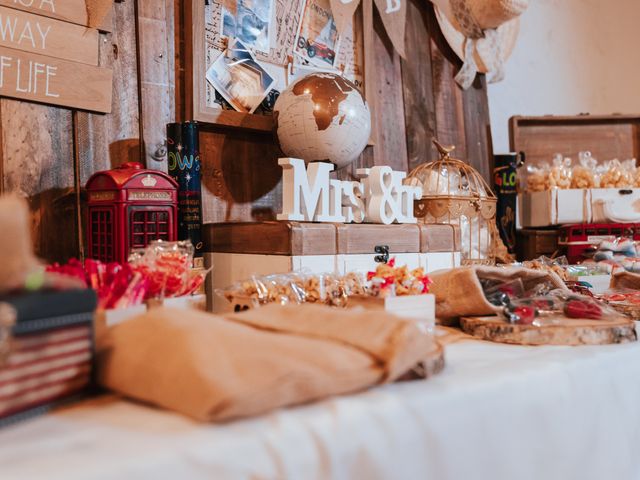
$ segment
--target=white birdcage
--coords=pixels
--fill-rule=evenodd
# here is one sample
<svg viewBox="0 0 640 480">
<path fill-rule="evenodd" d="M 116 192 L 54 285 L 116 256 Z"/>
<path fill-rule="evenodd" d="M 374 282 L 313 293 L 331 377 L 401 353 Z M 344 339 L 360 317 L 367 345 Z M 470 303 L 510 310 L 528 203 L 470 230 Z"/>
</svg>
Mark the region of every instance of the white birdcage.
<svg viewBox="0 0 640 480">
<path fill-rule="evenodd" d="M 439 160 L 418 166 L 408 175 L 406 183 L 423 186 L 423 194 L 421 200 L 416 200 L 414 209 L 418 222 L 428 224 L 441 223 L 458 225 L 461 233 L 462 264 L 495 264 L 495 246 L 494 239 L 497 234 L 495 222 L 497 198 L 479 172 L 463 161 L 450 156 L 455 146 L 446 147 L 433 140 L 440 154 Z"/>
</svg>

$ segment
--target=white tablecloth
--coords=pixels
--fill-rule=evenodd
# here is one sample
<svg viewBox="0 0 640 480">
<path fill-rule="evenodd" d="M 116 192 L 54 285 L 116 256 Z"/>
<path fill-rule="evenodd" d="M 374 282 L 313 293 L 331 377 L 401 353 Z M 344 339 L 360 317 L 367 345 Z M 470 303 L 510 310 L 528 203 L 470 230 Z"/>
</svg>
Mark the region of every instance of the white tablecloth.
<svg viewBox="0 0 640 480">
<path fill-rule="evenodd" d="M 262 417 L 223 425 L 201 425 L 181 416 L 110 397 L 94 400 L 0 431 L 0 479 L 276 479 L 479 479 L 504 480 L 640 479 L 640 343 L 597 347 L 519 347 L 468 341 L 447 346 L 447 367 L 441 375 L 428 380 L 386 386 L 356 395 L 331 399 L 313 405 L 278 411 Z"/>
</svg>

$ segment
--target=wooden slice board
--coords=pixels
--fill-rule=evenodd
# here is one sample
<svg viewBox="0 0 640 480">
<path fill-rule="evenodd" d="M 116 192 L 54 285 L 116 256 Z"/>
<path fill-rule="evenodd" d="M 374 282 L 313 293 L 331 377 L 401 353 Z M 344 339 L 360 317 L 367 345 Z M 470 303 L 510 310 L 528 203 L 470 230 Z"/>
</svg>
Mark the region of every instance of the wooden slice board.
<svg viewBox="0 0 640 480">
<path fill-rule="evenodd" d="M 634 321 L 623 317 L 617 317 L 609 319 L 596 320 L 559 318 L 551 319 L 545 318 L 543 326 L 510 324 L 502 318 L 495 316 L 485 316 L 483 317 L 464 317 L 459 320 L 463 331 L 475 337 L 495 342 L 524 345 L 595 345 L 612 344 L 632 342 L 637 340 Z"/>
<path fill-rule="evenodd" d="M 608 305 L 617 311 L 621 313 L 627 317 L 633 320 L 640 320 L 640 305 L 636 304 L 629 303 L 623 302 L 609 302 Z"/>
</svg>

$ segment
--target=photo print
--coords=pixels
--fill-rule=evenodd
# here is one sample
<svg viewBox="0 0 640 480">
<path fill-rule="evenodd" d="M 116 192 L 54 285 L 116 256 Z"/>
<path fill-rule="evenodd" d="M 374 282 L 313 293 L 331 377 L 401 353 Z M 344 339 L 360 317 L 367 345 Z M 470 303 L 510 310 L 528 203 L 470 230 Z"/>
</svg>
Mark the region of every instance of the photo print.
<svg viewBox="0 0 640 480">
<path fill-rule="evenodd" d="M 269 54 L 270 49 L 272 28 L 271 26 L 273 11 L 273 0 L 224 0 L 222 3 L 222 35 L 228 38 L 230 42 L 235 38 L 239 40 L 247 47 L 253 50 Z"/>
<path fill-rule="evenodd" d="M 223 98 L 239 112 L 252 113 L 257 109 L 274 86 L 275 80 L 255 59 L 247 47 L 240 41 L 236 39 L 230 42 L 228 50 L 222 53 L 214 62 L 208 70 L 206 76 L 210 83 Z"/>
</svg>

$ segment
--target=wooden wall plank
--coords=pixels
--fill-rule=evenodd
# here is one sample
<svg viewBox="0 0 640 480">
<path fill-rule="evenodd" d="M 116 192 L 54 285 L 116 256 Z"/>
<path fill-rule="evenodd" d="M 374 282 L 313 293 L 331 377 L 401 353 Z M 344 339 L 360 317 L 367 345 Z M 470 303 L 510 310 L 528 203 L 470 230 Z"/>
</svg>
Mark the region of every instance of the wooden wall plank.
<svg viewBox="0 0 640 480">
<path fill-rule="evenodd" d="M 0 4 L 9 7 L 33 13 L 74 23 L 84 25 L 88 25 L 88 18 L 85 0 L 81 0 L 43 1 L 39 0 L 35 1 L 31 0 L 0 0 Z"/>
<path fill-rule="evenodd" d="M 175 22 L 180 21 L 181 17 L 179 13 L 181 10 L 178 0 L 165 0 L 166 5 L 165 10 L 166 16 L 165 20 L 166 24 L 166 32 L 167 60 L 169 96 L 168 98 L 169 110 L 169 116 L 172 121 L 176 121 L 176 104 L 175 100 L 176 96 L 176 52 L 180 45 L 179 41 L 180 25 Z"/>
<path fill-rule="evenodd" d="M 0 45 L 25 51 L 93 65 L 97 65 L 98 59 L 98 30 L 92 29 L 62 21 L 48 18 L 11 8 L 0 6 L 0 22 L 4 27 L 0 32 Z"/>
<path fill-rule="evenodd" d="M 467 151 L 467 161 L 482 174 L 483 177 L 492 185 L 493 158 L 491 140 L 490 122 L 488 106 L 486 79 L 485 75 L 478 75 L 473 84 L 470 88 L 463 92 L 463 108 L 465 123 L 465 139 Z"/>
<path fill-rule="evenodd" d="M 375 90 L 375 104 L 373 113 L 376 117 L 374 137 L 374 160 L 376 165 L 389 165 L 395 170 L 406 170 L 408 164 L 405 131 L 405 123 L 400 58 L 387 35 L 381 19 L 376 9 L 374 9 L 373 22 L 374 27 L 373 44 L 373 52 L 375 58 L 374 79 L 373 83 Z"/>
<path fill-rule="evenodd" d="M 141 107 L 142 116 L 141 120 L 144 143 L 145 160 L 147 167 L 167 171 L 166 150 L 163 146 L 166 139 L 166 124 L 170 122 L 176 117 L 173 109 L 174 97 L 171 90 L 170 79 L 174 75 L 172 50 L 168 46 L 169 42 L 173 43 L 175 39 L 167 27 L 167 2 L 163 0 L 139 0 L 138 5 L 138 25 Z"/>
<path fill-rule="evenodd" d="M 35 250 L 37 255 L 48 261 L 63 261 L 78 254 L 74 182 L 73 147 L 70 133 L 72 129 L 71 111 L 63 109 L 8 99 L 0 99 L 0 106 L 2 129 L 3 191 L 16 193 L 28 199 L 32 216 L 32 228 Z"/>
<path fill-rule="evenodd" d="M 0 95 L 50 104 L 108 113 L 111 109 L 111 88 L 112 74 L 111 70 L 98 67 L 54 58 L 4 47 L 0 47 L 0 66 L 2 74 L 0 78 Z"/>
<path fill-rule="evenodd" d="M 113 19 L 110 4 L 112 0 L 100 0 L 100 2 L 94 2 L 90 13 L 87 8 L 87 0 L 0 0 L 0 4 L 12 8 L 52 18 L 85 26 L 90 26 L 106 32 L 111 32 L 113 27 Z M 120 2 L 123 0 L 116 0 Z"/>
<path fill-rule="evenodd" d="M 374 112 L 377 110 L 377 98 L 375 94 L 376 90 L 376 77 L 375 73 L 376 69 L 376 60 L 373 47 L 374 39 L 374 30 L 373 26 L 374 22 L 373 15 L 373 0 L 362 0 L 361 4 L 358 8 L 354 16 L 357 20 L 360 14 L 363 27 L 363 38 L 364 50 L 363 54 L 364 62 L 364 94 L 369 106 L 371 113 L 371 128 L 370 143 L 375 142 L 377 133 L 377 120 Z"/>
<path fill-rule="evenodd" d="M 173 87 L 174 85 L 173 97 L 175 101 L 174 105 L 176 121 L 182 121 L 187 120 L 186 116 L 185 73 L 185 50 L 186 46 L 185 42 L 186 28 L 184 21 L 185 9 L 181 0 L 173 0 L 174 4 L 173 12 L 174 12 L 173 32 L 174 40 L 173 46 L 174 50 Z"/>
<path fill-rule="evenodd" d="M 428 12 L 424 7 L 424 2 L 420 0 L 412 0 L 407 4 L 406 47 L 407 60 L 402 59 L 402 80 L 404 99 L 408 166 L 410 171 L 422 163 L 437 160 L 438 156 L 430 139 L 437 135 L 436 124 L 436 110 L 434 101 L 433 78 L 432 66 L 430 61 L 431 53 L 430 42 L 424 40 L 429 38 L 429 27 Z"/>
<path fill-rule="evenodd" d="M 110 115 L 99 115 L 82 112 L 78 112 L 78 136 L 76 143 L 79 154 L 80 185 L 84 186 L 89 177 L 97 171 L 108 169 L 126 162 L 140 161 L 140 143 L 138 93 L 138 72 L 136 58 L 137 49 L 135 17 L 133 1 L 114 4 L 114 33 L 101 35 L 100 44 L 100 65 L 113 69 L 113 109 Z"/>
<path fill-rule="evenodd" d="M 428 12 L 427 17 L 429 21 L 428 29 L 430 37 L 431 58 L 436 122 L 436 137 L 441 143 L 455 145 L 456 149 L 455 154 L 456 158 L 465 159 L 467 155 L 462 91 L 453 79 L 460 67 L 461 62 L 446 41 L 440 30 L 431 4 L 426 4 L 425 8 Z"/>
</svg>

